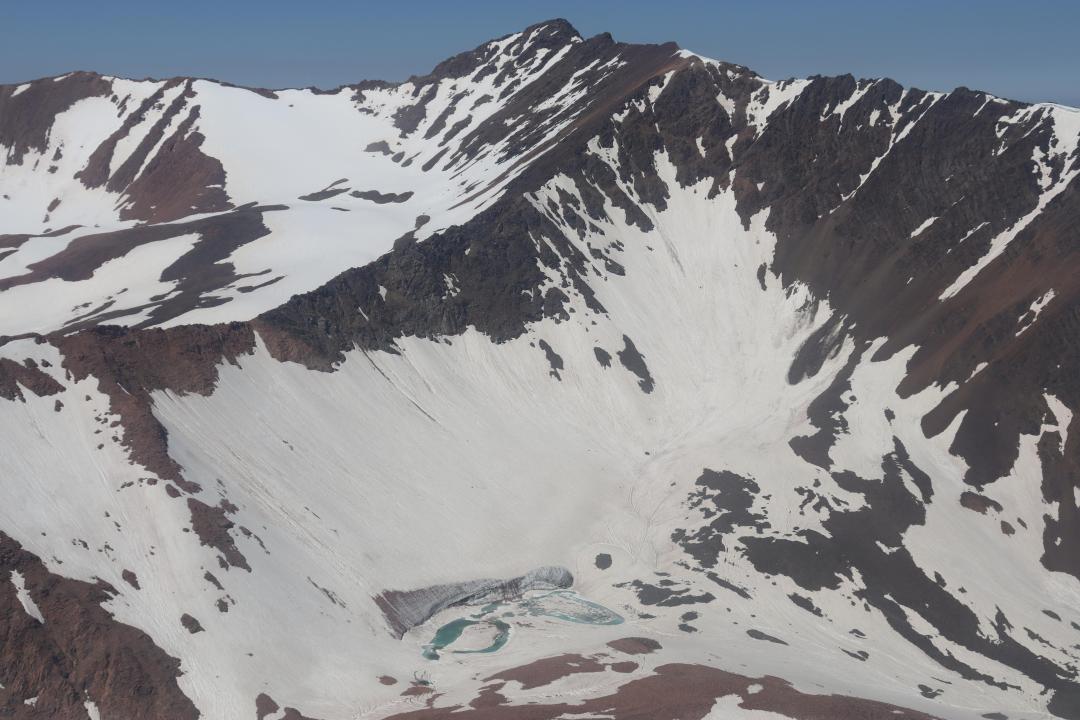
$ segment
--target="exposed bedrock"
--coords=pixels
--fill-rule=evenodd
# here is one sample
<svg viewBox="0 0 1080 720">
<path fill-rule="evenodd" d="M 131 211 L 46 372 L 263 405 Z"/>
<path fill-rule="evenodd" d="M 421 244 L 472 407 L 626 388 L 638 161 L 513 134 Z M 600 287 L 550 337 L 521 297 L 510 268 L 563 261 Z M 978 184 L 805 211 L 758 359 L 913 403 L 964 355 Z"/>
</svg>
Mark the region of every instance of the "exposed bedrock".
<svg viewBox="0 0 1080 720">
<path fill-rule="evenodd" d="M 168 718 L 178 720 L 193 720 L 201 714 L 180 688 L 181 662 L 162 649 L 146 632 L 117 620 L 107 606 L 119 593 L 112 585 L 98 578 L 93 583 L 56 575 L 41 558 L 25 550 L 15 539 L 0 531 L 0 717 L 88 720 L 95 718 Z"/>
<path fill-rule="evenodd" d="M 573 576 L 566 568 L 558 566 L 544 566 L 517 577 L 506 579 L 484 579 L 432 586 L 413 590 L 387 590 L 374 598 L 396 636 L 401 637 L 412 628 L 425 622 L 439 612 L 453 606 L 479 604 L 517 599 L 529 591 L 558 589 L 571 587 L 574 581 Z"/>
</svg>

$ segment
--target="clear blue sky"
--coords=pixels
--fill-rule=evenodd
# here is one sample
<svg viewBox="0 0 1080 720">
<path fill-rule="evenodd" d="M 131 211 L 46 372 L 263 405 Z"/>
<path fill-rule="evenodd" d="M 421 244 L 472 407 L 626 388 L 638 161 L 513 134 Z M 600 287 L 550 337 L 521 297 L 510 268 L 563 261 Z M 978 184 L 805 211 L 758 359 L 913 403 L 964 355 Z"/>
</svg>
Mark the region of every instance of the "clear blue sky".
<svg viewBox="0 0 1080 720">
<path fill-rule="evenodd" d="M 333 86 L 365 79 L 397 80 L 424 72 L 449 55 L 544 19 L 564 16 L 587 37 L 607 30 L 618 40 L 640 42 L 674 41 L 704 55 L 743 64 L 770 78 L 849 72 L 861 78 L 886 76 L 927 89 L 950 89 L 960 84 L 1020 100 L 1047 100 L 1080 106 L 1080 0 L 909 0 L 576 0 L 378 0 L 262 0 L 0 0 L 0 82 L 8 83 L 80 69 L 133 77 L 193 75 L 264 87 Z"/>
</svg>

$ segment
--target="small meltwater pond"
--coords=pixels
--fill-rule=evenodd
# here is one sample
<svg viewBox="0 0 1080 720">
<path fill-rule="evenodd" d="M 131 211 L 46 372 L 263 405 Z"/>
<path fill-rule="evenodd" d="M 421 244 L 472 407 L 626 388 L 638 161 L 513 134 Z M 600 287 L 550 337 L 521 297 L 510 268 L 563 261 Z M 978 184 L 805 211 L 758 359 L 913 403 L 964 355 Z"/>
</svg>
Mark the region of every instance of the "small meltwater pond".
<svg viewBox="0 0 1080 720">
<path fill-rule="evenodd" d="M 556 590 L 526 597 L 518 601 L 505 603 L 491 603 L 470 616 L 456 619 L 439 627 L 430 643 L 423 645 L 423 657 L 432 660 L 438 660 L 441 652 L 450 652 L 458 654 L 496 652 L 507 644 L 510 637 L 513 618 L 544 617 L 564 622 L 593 625 L 615 625 L 623 622 L 623 618 L 608 608 L 588 600 L 570 590 Z"/>
</svg>

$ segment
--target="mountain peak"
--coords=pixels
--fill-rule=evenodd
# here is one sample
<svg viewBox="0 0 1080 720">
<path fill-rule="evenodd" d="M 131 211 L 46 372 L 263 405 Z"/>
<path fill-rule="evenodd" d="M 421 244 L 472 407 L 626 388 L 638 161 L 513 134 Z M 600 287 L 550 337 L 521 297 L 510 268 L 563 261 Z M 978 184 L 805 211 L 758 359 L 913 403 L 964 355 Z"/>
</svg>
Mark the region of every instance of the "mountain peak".
<svg viewBox="0 0 1080 720">
<path fill-rule="evenodd" d="M 541 49 L 556 50 L 581 41 L 581 36 L 567 20 L 559 18 L 530 25 L 523 30 L 485 42 L 473 49 L 453 56 L 441 62 L 427 75 L 410 77 L 409 81 L 419 85 L 445 78 L 466 76 L 497 55 L 518 55 L 531 54 Z"/>
<path fill-rule="evenodd" d="M 561 36 L 570 39 L 582 39 L 582 37 L 576 28 L 565 18 L 557 17 L 530 25 L 521 32 L 526 33 L 530 33 L 539 30 L 543 30 L 547 33 L 554 36 Z"/>
</svg>

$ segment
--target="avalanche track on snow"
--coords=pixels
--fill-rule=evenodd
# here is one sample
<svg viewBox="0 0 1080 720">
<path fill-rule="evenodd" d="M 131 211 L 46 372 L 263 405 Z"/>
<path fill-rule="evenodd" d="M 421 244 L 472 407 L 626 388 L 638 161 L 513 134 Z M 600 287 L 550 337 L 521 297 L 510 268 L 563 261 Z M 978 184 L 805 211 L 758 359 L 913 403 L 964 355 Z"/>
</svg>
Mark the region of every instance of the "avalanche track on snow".
<svg viewBox="0 0 1080 720">
<path fill-rule="evenodd" d="M 483 45 L 402 84 L 367 82 L 330 91 L 245 89 L 205 80 L 132 81 L 80 72 L 0 89 L 0 429 L 4 493 L 0 521 L 0 712 L 13 717 L 112 718 L 682 718 L 1080 718 L 1080 428 L 1072 421 L 1080 404 L 1080 111 L 1017 103 L 962 88 L 942 94 L 847 76 L 778 81 L 679 49 L 583 38 L 558 19 Z"/>
</svg>

